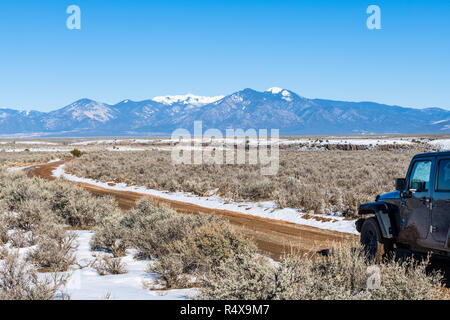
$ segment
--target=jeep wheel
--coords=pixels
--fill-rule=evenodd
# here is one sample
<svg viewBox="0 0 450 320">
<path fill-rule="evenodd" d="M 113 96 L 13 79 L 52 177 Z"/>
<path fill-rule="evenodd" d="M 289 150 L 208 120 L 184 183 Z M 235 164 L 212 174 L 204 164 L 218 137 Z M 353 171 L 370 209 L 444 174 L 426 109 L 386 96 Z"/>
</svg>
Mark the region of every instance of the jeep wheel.
<svg viewBox="0 0 450 320">
<path fill-rule="evenodd" d="M 381 243 L 382 239 L 380 230 L 376 221 L 374 218 L 370 218 L 365 220 L 362 226 L 361 231 L 361 242 L 364 248 L 365 253 L 368 259 L 372 261 L 376 258 L 381 257 Z"/>
</svg>

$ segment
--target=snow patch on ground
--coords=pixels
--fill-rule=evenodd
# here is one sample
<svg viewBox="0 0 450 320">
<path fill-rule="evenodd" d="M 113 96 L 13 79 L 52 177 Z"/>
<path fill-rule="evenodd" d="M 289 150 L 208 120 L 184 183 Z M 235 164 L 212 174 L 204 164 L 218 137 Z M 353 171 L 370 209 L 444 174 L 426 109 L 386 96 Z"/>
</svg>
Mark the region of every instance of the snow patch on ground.
<svg viewBox="0 0 450 320">
<path fill-rule="evenodd" d="M 137 260 L 133 257 L 138 253 L 134 250 L 127 250 L 126 256 L 122 258 L 125 268 L 128 272 L 124 274 L 102 276 L 94 269 L 90 267 L 79 268 L 71 272 L 71 278 L 63 290 L 74 300 L 100 300 L 108 298 L 114 300 L 171 300 L 188 299 L 192 298 L 197 294 L 195 289 L 150 290 L 144 287 L 144 283 L 154 284 L 158 277 L 156 274 L 146 272 L 149 260 Z M 81 266 L 85 266 L 94 261 L 96 252 L 91 251 L 89 243 L 94 233 L 91 231 L 75 231 L 78 236 L 77 242 L 78 248 L 76 249 L 77 261 Z"/>
<path fill-rule="evenodd" d="M 320 215 L 306 215 L 298 209 L 290 208 L 279 209 L 274 201 L 256 202 L 233 202 L 213 195 L 205 197 L 197 196 L 189 193 L 181 192 L 172 192 L 162 191 L 135 186 L 128 186 L 124 183 L 100 182 L 92 179 L 82 178 L 64 172 L 64 163 L 53 170 L 52 175 L 58 178 L 64 178 L 70 181 L 86 183 L 110 190 L 138 192 L 138 193 L 160 197 L 165 199 L 179 201 L 208 208 L 215 209 L 227 210 L 260 217 L 273 219 L 329 230 L 347 233 L 358 234 L 356 230 L 354 220 L 347 220 L 340 216 Z"/>
<path fill-rule="evenodd" d="M 127 273 L 116 275 L 109 275 L 101 276 L 96 269 L 91 266 L 98 256 L 105 253 L 94 252 L 90 248 L 90 241 L 95 232 L 91 231 L 70 231 L 77 235 L 76 243 L 77 247 L 74 251 L 77 261 L 75 265 L 70 266 L 69 270 L 59 274 L 69 276 L 69 281 L 59 289 L 73 300 L 102 300 L 106 299 L 117 300 L 183 300 L 195 298 L 198 293 L 197 289 L 150 290 L 147 286 L 157 286 L 158 275 L 154 273 L 147 273 L 148 264 L 152 262 L 148 260 L 139 260 L 135 259 L 137 252 L 136 250 L 126 250 L 126 256 L 121 258 Z M 26 261 L 28 253 L 36 249 L 37 245 L 21 248 L 13 248 L 10 243 L 2 246 L 7 249 L 12 253 L 18 253 L 19 257 L 22 261 Z M 38 273 L 39 278 L 44 278 L 51 277 L 52 273 Z"/>
<path fill-rule="evenodd" d="M 106 148 L 106 150 L 111 151 L 145 151 L 149 149 L 139 148 L 130 147 L 122 146 L 113 146 L 115 147 L 110 147 Z"/>
<path fill-rule="evenodd" d="M 56 143 L 49 142 L 43 141 L 15 141 L 15 144 L 19 144 L 32 145 L 59 145 Z"/>
<path fill-rule="evenodd" d="M 80 141 L 69 144 L 72 145 L 79 145 L 84 146 L 92 144 L 113 144 L 126 141 L 127 140 L 119 139 L 110 139 L 106 140 L 92 140 Z"/>
<path fill-rule="evenodd" d="M 306 139 L 282 140 L 278 143 L 286 145 L 297 144 L 318 144 L 323 145 L 332 144 L 330 145 L 339 144 L 363 145 L 367 146 L 374 145 L 372 146 L 381 145 L 391 145 L 395 144 L 404 145 L 410 145 L 413 143 L 409 140 L 393 139 L 358 139 L 353 138 L 349 139 L 322 139 L 318 140 Z"/>
<path fill-rule="evenodd" d="M 431 145 L 438 148 L 442 151 L 446 150 L 450 150 L 450 139 L 436 139 L 438 140 L 434 140 L 427 142 Z"/>
</svg>

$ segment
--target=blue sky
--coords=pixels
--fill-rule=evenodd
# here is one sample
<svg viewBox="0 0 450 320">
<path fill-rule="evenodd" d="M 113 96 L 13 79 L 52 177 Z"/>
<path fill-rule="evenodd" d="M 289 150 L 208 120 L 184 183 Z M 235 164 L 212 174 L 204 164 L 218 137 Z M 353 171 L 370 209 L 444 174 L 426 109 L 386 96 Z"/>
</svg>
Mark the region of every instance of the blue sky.
<svg viewBox="0 0 450 320">
<path fill-rule="evenodd" d="M 305 97 L 335 99 L 354 101 L 370 101 L 416 107 L 442 107 L 450 110 L 450 1 L 319 1 L 233 1 L 198 0 L 180 1 L 123 1 L 77 0 L 41 1 L 1 0 L 0 5 L 0 107 L 48 111 L 61 107 L 83 97 L 113 104 L 124 99 L 143 100 L 157 95 L 193 93 L 200 95 L 228 94 L 247 87 L 259 90 L 274 86 L 290 89 Z M 77 4 L 82 10 L 82 30 L 68 30 L 66 26 L 66 7 Z M 381 7 L 382 30 L 368 30 L 366 26 L 366 9 L 371 3 Z"/>
</svg>

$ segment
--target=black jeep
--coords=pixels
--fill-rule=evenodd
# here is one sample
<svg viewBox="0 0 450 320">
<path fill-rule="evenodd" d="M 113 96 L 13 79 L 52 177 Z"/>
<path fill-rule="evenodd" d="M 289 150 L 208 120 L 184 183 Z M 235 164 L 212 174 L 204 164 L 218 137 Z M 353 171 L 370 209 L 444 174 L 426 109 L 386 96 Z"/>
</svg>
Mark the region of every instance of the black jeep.
<svg viewBox="0 0 450 320">
<path fill-rule="evenodd" d="M 396 179 L 396 191 L 377 196 L 375 202 L 363 204 L 359 206 L 358 212 L 361 217 L 356 223 L 356 228 L 361 234 L 361 241 L 369 257 L 373 258 L 384 253 L 390 253 L 395 247 L 418 253 L 429 253 L 450 256 L 450 152 L 435 152 L 415 155 L 411 162 L 405 178 Z"/>
</svg>

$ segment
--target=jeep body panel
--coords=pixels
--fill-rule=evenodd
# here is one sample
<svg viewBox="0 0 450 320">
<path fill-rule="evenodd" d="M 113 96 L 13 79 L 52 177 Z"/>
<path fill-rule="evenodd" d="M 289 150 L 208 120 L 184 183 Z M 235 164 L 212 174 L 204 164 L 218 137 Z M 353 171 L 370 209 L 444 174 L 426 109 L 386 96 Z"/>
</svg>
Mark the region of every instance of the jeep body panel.
<svg viewBox="0 0 450 320">
<path fill-rule="evenodd" d="M 412 246 L 422 246 L 424 241 L 428 238 L 431 219 L 431 210 L 430 206 L 431 200 L 431 191 L 434 185 L 433 181 L 435 168 L 435 157 L 430 156 L 426 157 L 414 157 L 411 162 L 406 176 L 407 186 L 407 190 L 411 190 L 411 197 L 401 197 L 399 210 L 400 214 L 400 226 L 397 241 Z M 424 190 L 414 189 L 414 182 L 418 176 L 424 179 L 426 174 L 428 180 Z"/>
<path fill-rule="evenodd" d="M 450 230 L 450 155 L 437 156 L 436 167 L 436 173 L 434 181 L 435 185 L 433 189 L 431 208 L 431 225 L 430 223 L 431 238 L 446 250 L 450 250 L 449 244 Z"/>
<path fill-rule="evenodd" d="M 368 203 L 360 205 L 358 213 L 363 216 L 361 220 L 375 215 L 384 239 L 395 239 L 398 244 L 402 244 L 414 249 L 430 249 L 450 254 L 450 152 L 437 152 L 416 155 L 412 159 L 406 174 L 406 191 L 394 191 L 377 196 L 376 202 Z M 356 224 L 361 225 L 361 221 Z"/>
</svg>

